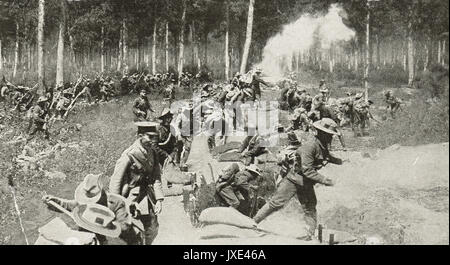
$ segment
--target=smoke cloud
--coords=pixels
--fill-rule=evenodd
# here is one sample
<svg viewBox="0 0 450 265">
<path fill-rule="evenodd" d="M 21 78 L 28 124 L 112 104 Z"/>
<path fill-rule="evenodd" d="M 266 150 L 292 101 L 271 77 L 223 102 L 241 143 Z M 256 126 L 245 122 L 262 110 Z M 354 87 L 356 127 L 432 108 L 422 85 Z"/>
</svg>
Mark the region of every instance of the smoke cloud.
<svg viewBox="0 0 450 265">
<path fill-rule="evenodd" d="M 257 66 L 263 69 L 265 74 L 273 78 L 282 78 L 283 71 L 281 65 L 282 60 L 288 60 L 299 53 L 307 51 L 316 41 L 320 41 L 320 45 L 323 49 L 327 49 L 337 41 L 347 41 L 351 39 L 355 36 L 355 32 L 343 24 L 341 15 L 346 13 L 337 3 L 330 6 L 327 14 L 319 17 L 315 17 L 309 14 L 304 15 L 294 22 L 284 26 L 281 32 L 268 41 L 263 51 L 263 61 Z"/>
</svg>

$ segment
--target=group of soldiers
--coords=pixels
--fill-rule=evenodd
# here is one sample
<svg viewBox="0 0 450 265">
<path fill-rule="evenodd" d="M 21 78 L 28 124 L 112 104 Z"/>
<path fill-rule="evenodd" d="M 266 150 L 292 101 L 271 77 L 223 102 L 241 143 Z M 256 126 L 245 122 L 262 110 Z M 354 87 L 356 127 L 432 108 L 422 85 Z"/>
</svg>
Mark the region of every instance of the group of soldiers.
<svg viewBox="0 0 450 265">
<path fill-rule="evenodd" d="M 380 123 L 371 113 L 370 108 L 374 102 L 370 99 L 366 100 L 363 93 L 359 93 L 347 92 L 345 97 L 334 99 L 330 97 L 330 90 L 327 88 L 325 80 L 321 80 L 318 89 L 320 93 L 313 97 L 305 88 L 300 88 L 296 82 L 288 80 L 283 90 L 281 90 L 281 95 L 279 99 L 280 108 L 292 112 L 289 118 L 291 125 L 286 131 L 301 129 L 307 132 L 315 121 L 325 118 L 329 118 L 336 122 L 341 127 L 350 125 L 355 137 L 367 135 L 366 129 L 369 125 L 370 120 Z M 394 96 L 390 90 L 385 93 L 385 102 L 390 113 L 394 117 L 395 112 L 400 108 L 401 100 Z"/>
<path fill-rule="evenodd" d="M 189 171 L 187 163 L 194 138 L 199 132 L 206 132 L 209 150 L 212 151 L 216 145 L 215 139 L 217 135 L 226 143 L 227 135 L 226 128 L 237 129 L 236 125 L 239 121 L 238 113 L 223 107 L 228 104 L 254 103 L 261 99 L 261 85 L 271 86 L 261 78 L 261 69 L 256 69 L 246 75 L 236 74 L 228 84 L 220 86 L 209 83 L 202 85 L 192 100 L 188 100 L 176 108 L 164 108 L 158 115 L 152 107 L 147 97 L 148 87 L 140 87 L 138 96 L 133 104 L 132 111 L 137 129 L 137 140 L 125 150 L 117 161 L 107 189 L 100 175 L 88 175 L 76 189 L 73 201 L 47 195 L 42 199 L 49 205 L 56 204 L 72 212 L 79 226 L 83 229 L 97 234 L 100 244 L 108 244 L 106 237 L 121 238 L 128 244 L 151 244 L 158 233 L 158 216 L 161 212 L 163 199 L 161 176 L 167 164 L 179 166 L 180 171 Z M 369 109 L 370 103 L 364 102 L 362 94 L 353 95 L 349 93 L 347 98 L 338 100 L 342 117 L 338 115 L 330 108 L 329 92 L 323 80 L 320 85 L 320 94 L 312 97 L 303 89 L 299 89 L 295 82 L 290 82 L 288 87 L 282 90 L 283 98 L 279 100 L 292 111 L 290 127 L 286 130 L 289 144 L 277 154 L 277 163 L 279 170 L 275 180 L 276 190 L 270 200 L 259 210 L 254 203 L 255 192 L 258 188 L 257 184 L 263 173 L 259 166 L 259 156 L 268 152 L 267 144 L 272 132 L 265 132 L 258 129 L 258 123 L 251 122 L 248 117 L 243 117 L 245 137 L 237 152 L 241 156 L 244 167 L 235 162 L 221 173 L 216 182 L 216 194 L 223 205 L 232 207 L 251 217 L 258 223 L 265 219 L 268 215 L 284 206 L 296 194 L 305 214 L 304 218 L 308 228 L 306 239 L 313 238 L 317 222 L 316 199 L 314 185 L 318 183 L 329 186 L 335 185 L 333 181 L 317 171 L 328 163 L 342 164 L 342 160 L 330 155 L 330 147 L 334 136 L 338 137 L 345 149 L 341 129 L 345 117 L 349 117 L 350 121 L 360 125 L 362 117 L 354 117 L 361 107 Z M 36 117 L 43 117 L 48 101 L 42 96 L 33 112 Z M 308 131 L 312 136 L 305 144 L 298 139 L 298 130 Z M 163 90 L 176 88 L 175 82 L 170 81 Z M 139 82 L 139 75 L 125 78 Z M 45 119 L 36 119 L 41 125 L 45 123 Z M 288 101 L 291 96 L 295 101 Z M 100 218 L 102 223 L 96 223 Z"/>
</svg>

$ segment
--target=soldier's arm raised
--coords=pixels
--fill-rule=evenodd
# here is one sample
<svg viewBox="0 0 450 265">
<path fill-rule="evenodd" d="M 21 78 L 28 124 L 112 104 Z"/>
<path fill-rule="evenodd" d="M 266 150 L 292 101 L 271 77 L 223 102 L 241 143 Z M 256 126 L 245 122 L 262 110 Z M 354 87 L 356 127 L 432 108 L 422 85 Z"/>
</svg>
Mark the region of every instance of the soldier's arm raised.
<svg viewBox="0 0 450 265">
<path fill-rule="evenodd" d="M 109 187 L 109 192 L 121 195 L 122 186 L 124 177 L 127 169 L 131 163 L 130 159 L 125 155 L 122 155 L 116 163 L 116 164 L 113 175 L 111 177 Z"/>
</svg>

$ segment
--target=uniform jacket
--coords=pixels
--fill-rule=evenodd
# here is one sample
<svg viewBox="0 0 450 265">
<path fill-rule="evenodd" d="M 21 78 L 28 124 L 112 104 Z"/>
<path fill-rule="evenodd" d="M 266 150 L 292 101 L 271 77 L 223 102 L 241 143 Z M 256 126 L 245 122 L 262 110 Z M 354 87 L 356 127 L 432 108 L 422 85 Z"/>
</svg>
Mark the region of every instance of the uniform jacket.
<svg viewBox="0 0 450 265">
<path fill-rule="evenodd" d="M 156 203 L 156 200 L 161 200 L 165 198 L 162 192 L 161 175 L 159 162 L 157 152 L 153 149 L 149 150 L 149 151 L 144 148 L 139 139 L 135 141 L 136 142 L 123 152 L 116 164 L 109 186 L 109 191 L 115 194 L 119 194 L 127 198 L 131 189 L 140 188 L 140 196 L 137 201 L 138 202 L 142 200 L 142 198 L 148 196 L 151 202 Z"/>
<path fill-rule="evenodd" d="M 150 104 L 147 98 L 138 97 L 134 102 L 133 105 L 133 112 L 137 118 L 147 118 L 147 112 L 152 109 L 151 108 Z M 144 114 L 141 113 L 144 112 Z"/>
<path fill-rule="evenodd" d="M 301 153 L 301 162 L 297 161 L 297 165 L 294 169 L 294 174 L 290 174 L 286 177 L 293 182 L 298 185 L 302 185 L 306 182 L 319 183 L 325 184 L 326 177 L 316 171 L 323 166 L 328 162 L 336 164 L 342 164 L 342 160 L 334 157 L 329 154 L 328 148 L 323 145 L 316 137 L 314 140 L 300 147 Z"/>
<path fill-rule="evenodd" d="M 32 114 L 32 118 L 34 122 L 38 124 L 42 124 L 46 122 L 45 121 L 46 112 L 41 106 L 37 105 L 33 107 Z"/>
</svg>

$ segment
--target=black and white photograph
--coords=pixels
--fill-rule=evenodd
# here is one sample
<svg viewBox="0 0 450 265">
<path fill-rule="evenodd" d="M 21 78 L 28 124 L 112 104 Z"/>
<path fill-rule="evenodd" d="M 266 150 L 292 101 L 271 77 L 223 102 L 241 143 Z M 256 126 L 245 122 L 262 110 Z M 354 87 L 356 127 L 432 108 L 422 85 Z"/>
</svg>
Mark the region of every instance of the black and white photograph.
<svg viewBox="0 0 450 265">
<path fill-rule="evenodd" d="M 449 2 L 445 0 L 0 0 L 0 245 L 144 245 L 183 246 L 172 250 L 166 257 L 189 262 L 276 262 L 267 245 L 301 246 L 378 245 L 449 245 Z M 206 250 L 210 246 L 222 246 L 214 251 Z"/>
</svg>

